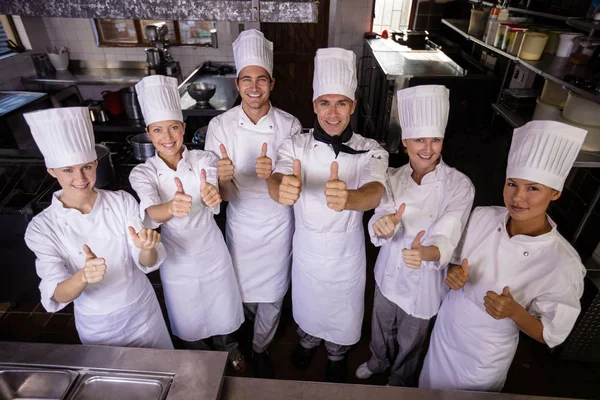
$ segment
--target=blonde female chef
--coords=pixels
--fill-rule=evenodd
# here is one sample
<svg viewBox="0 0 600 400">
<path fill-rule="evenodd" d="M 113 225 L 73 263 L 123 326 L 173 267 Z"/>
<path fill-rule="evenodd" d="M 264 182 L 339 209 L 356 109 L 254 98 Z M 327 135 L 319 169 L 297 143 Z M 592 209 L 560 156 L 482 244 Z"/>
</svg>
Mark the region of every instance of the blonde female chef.
<svg viewBox="0 0 600 400">
<path fill-rule="evenodd" d="M 366 379 L 375 373 L 381 373 L 391 366 L 388 384 L 398 386 L 416 386 L 418 367 L 424 353 L 424 345 L 431 319 L 435 316 L 448 289 L 444 283 L 448 263 L 465 227 L 474 200 L 474 188 L 467 176 L 442 162 L 441 153 L 449 112 L 449 90 L 443 86 L 425 85 L 400 90 L 397 94 L 402 140 L 410 161 L 402 167 L 388 170 L 388 194 L 369 222 L 368 227 L 373 244 L 381 247 L 375 267 L 376 290 L 374 300 L 370 348 L 373 356 L 360 366 L 355 375 L 360 379 Z M 396 344 L 399 350 L 394 358 Z"/>
<path fill-rule="evenodd" d="M 243 358 L 234 339 L 229 334 L 237 330 L 243 321 L 242 303 L 230 256 L 222 235 L 213 217 L 219 210 L 221 198 L 216 187 L 217 177 L 217 157 L 211 152 L 187 149 L 183 144 L 185 129 L 176 78 L 158 75 L 143 78 L 136 87 L 148 133 L 158 153 L 134 168 L 130 175 L 130 183 L 141 199 L 140 212 L 147 223 L 155 227 L 160 226 L 167 254 L 165 262 L 161 269 L 161 277 L 172 333 L 183 340 L 188 348 L 207 348 L 202 339 L 213 338 L 213 348 L 228 351 L 233 366 L 238 369 L 243 368 Z"/>
<path fill-rule="evenodd" d="M 558 232 L 555 224 L 546 214 L 549 203 L 559 198 L 566 178 L 580 150 L 587 131 L 554 121 L 533 121 L 514 131 L 509 155 L 503 195 L 505 207 L 482 207 L 474 210 L 455 254 L 455 265 L 449 267 L 446 282 L 451 289 L 440 308 L 418 386 L 425 388 L 494 391 L 501 391 L 516 350 L 520 331 L 552 348 L 562 343 L 571 331 L 579 313 L 585 270 L 576 251 Z"/>
<path fill-rule="evenodd" d="M 87 107 L 53 109 L 24 114 L 33 136 L 44 157 L 49 174 L 57 179 L 62 189 L 53 194 L 51 205 L 31 220 L 24 237 L 28 246 L 36 255 L 36 270 L 41 279 L 40 288 L 42 305 L 49 312 L 57 312 L 73 300 L 76 326 L 81 342 L 85 344 L 173 349 L 172 343 L 154 291 L 145 274 L 157 269 L 166 255 L 158 233 L 142 227 L 138 205 L 132 195 L 122 191 L 113 192 L 95 189 L 97 162 L 92 125 Z"/>
</svg>

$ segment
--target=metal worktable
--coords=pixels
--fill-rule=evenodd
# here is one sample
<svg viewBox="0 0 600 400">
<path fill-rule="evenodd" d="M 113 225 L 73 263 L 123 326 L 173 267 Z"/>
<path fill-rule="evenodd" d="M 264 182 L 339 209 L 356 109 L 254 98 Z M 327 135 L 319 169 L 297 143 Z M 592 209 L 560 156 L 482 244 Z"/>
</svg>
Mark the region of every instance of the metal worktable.
<svg viewBox="0 0 600 400">
<path fill-rule="evenodd" d="M 147 75 L 145 69 L 147 65 L 145 62 L 123 61 L 104 61 L 70 60 L 70 70 L 66 71 L 58 71 L 54 74 L 49 76 L 39 76 L 35 75 L 21 78 L 22 83 L 48 85 L 98 85 L 121 86 L 133 86 Z"/>
<path fill-rule="evenodd" d="M 412 50 L 405 46 L 396 43 L 390 40 L 372 39 L 364 40 L 371 49 L 373 56 L 377 62 L 383 73 L 387 75 L 387 80 L 393 80 L 399 77 L 408 78 L 420 76 L 460 77 L 464 75 L 454 67 L 454 62 L 441 51 L 437 50 Z"/>
<path fill-rule="evenodd" d="M 152 372 L 173 374 L 173 381 L 167 396 L 167 400 L 187 400 L 191 399 L 206 400 L 216 400 L 219 396 L 220 391 L 227 360 L 227 352 L 179 350 L 165 350 L 100 346 L 66 345 L 34 343 L 0 342 L 0 363 L 11 364 L 28 364 L 40 367 L 46 366 L 59 367 L 90 368 L 144 372 Z"/>
<path fill-rule="evenodd" d="M 506 399 L 514 400 L 557 399 L 555 398 L 499 393 L 429 390 L 412 388 L 351 384 L 338 384 L 314 382 L 257 379 L 232 377 L 225 377 L 223 387 L 223 400 L 278 400 L 282 399 L 297 400 L 361 400 L 365 399 L 392 400 L 402 399 L 409 400 L 495 400 Z"/>
</svg>

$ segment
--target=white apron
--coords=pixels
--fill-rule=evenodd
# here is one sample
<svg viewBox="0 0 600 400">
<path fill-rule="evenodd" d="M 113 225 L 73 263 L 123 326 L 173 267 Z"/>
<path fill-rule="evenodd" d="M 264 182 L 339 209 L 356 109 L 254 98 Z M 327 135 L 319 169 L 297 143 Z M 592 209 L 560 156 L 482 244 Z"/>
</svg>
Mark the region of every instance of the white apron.
<svg viewBox="0 0 600 400">
<path fill-rule="evenodd" d="M 200 170 L 205 169 L 208 183 L 216 185 L 216 156 L 209 152 L 185 149 L 176 171 L 171 169 L 157 156 L 148 159 L 145 164 L 138 165 L 131 173 L 130 180 L 141 201 L 141 212 L 145 213 L 146 208 L 151 205 L 164 203 L 171 200 L 176 190 L 175 176 L 181 180 L 185 193 L 192 196 L 192 210 L 187 217 L 175 217 L 161 225 L 161 233 L 167 256 L 160 270 L 161 278 L 169 319 L 173 334 L 186 341 L 194 341 L 217 335 L 229 334 L 238 329 L 244 319 L 240 294 L 228 249 L 213 216 L 213 211 L 203 204 L 200 195 Z"/>
<path fill-rule="evenodd" d="M 580 311 L 579 299 L 583 291 L 583 278 L 585 271 L 576 252 L 556 230 L 556 225 L 549 219 L 553 231 L 536 237 L 521 235 L 509 237 L 506 228 L 508 213 L 504 207 L 481 207 L 473 212 L 454 263 L 463 258 L 469 258 L 469 278 L 465 286 L 459 291 L 450 290 L 440 309 L 420 378 L 419 387 L 437 389 L 493 391 L 501 391 L 517 347 L 519 336 L 519 328 L 509 317 L 497 321 L 485 311 L 484 300 L 487 290 L 500 294 L 507 285 L 515 301 L 542 322 L 544 339 L 550 348 L 560 344 L 570 332 Z"/>
<path fill-rule="evenodd" d="M 293 210 L 276 202 L 269 197 L 266 181 L 256 176 L 256 160 L 260 155 L 263 143 L 267 143 L 267 155 L 275 162 L 277 149 L 284 135 L 276 135 L 277 129 L 283 128 L 273 116 L 278 110 L 274 109 L 255 125 L 244 116 L 240 107 L 235 132 L 227 138 L 226 147 L 235 167 L 234 182 L 238 190 L 237 196 L 230 200 L 227 211 L 226 237 L 241 292 L 243 302 L 248 303 L 275 302 L 284 296 L 289 286 L 290 276 L 293 224 Z"/>
<path fill-rule="evenodd" d="M 82 245 L 87 244 L 97 256 L 105 259 L 107 268 L 104 279 L 97 283 L 89 284 L 74 302 L 74 311 L 76 326 L 81 342 L 85 344 L 172 349 L 173 347 L 160 307 L 153 289 L 145 274 L 136 266 L 132 257 L 137 258 L 139 252 L 131 249 L 128 240 L 127 226 L 132 225 L 138 231 L 141 227 L 137 209 L 138 205 L 130 194 L 122 192 L 111 192 L 100 190 L 92 212 L 85 214 L 73 209 L 65 209 L 58 199 L 60 192 L 55 193 L 50 208 L 34 218 L 26 234 L 26 240 L 37 256 L 36 266 L 41 277 L 42 302 L 49 311 L 56 311 L 67 305 L 56 302 L 52 297 L 57 283 L 69 277 L 84 266 L 86 258 Z M 49 240 L 55 240 L 54 244 L 64 256 L 63 265 L 54 265 L 47 249 Z M 159 248 L 159 265 L 164 256 L 164 251 Z M 60 270 L 62 276 L 54 281 Z M 157 265 L 148 270 L 157 269 Z M 49 225 L 46 232 L 44 225 Z"/>
<path fill-rule="evenodd" d="M 294 236 L 294 255 L 292 269 L 292 294 L 294 318 L 303 331 L 311 335 L 339 345 L 354 345 L 360 338 L 364 308 L 364 293 L 366 277 L 366 259 L 363 229 L 341 233 L 315 233 L 297 227 Z"/>
<path fill-rule="evenodd" d="M 311 335 L 339 345 L 354 345 L 360 338 L 364 308 L 364 292 L 366 276 L 365 238 L 361 212 L 345 210 L 337 212 L 327 207 L 325 195 L 325 185 L 330 176 L 330 166 L 334 160 L 338 162 L 340 179 L 346 182 L 348 189 L 357 189 L 367 182 L 374 182 L 381 178 L 387 166 L 387 154 L 377 149 L 377 145 L 355 134 L 348 145 L 358 150 L 365 148 L 376 151 L 355 155 L 340 153 L 336 159 L 332 146 L 313 140 L 312 134 L 295 135 L 301 147 L 295 149 L 302 164 L 303 189 L 299 199 L 294 208 L 296 225 L 293 242 L 292 285 L 293 315 L 301 329 Z"/>
</svg>

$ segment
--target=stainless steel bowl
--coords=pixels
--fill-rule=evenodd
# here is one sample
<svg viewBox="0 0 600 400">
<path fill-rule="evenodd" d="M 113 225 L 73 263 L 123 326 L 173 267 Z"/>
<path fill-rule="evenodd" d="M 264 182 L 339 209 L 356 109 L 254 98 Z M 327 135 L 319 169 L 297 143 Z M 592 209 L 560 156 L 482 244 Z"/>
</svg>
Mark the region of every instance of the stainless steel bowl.
<svg viewBox="0 0 600 400">
<path fill-rule="evenodd" d="M 216 91 L 216 85 L 211 83 L 203 82 L 196 82 L 189 85 L 187 90 L 191 97 L 200 103 L 207 103 L 214 95 Z"/>
</svg>

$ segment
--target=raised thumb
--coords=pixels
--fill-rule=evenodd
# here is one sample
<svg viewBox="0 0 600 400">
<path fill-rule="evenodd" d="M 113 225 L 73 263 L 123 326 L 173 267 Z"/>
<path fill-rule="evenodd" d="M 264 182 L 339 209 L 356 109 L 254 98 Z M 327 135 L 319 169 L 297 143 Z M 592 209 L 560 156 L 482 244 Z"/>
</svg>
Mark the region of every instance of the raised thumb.
<svg viewBox="0 0 600 400">
<path fill-rule="evenodd" d="M 205 169 L 201 169 L 201 189 L 204 189 L 207 183 L 206 178 L 206 173 Z"/>
<path fill-rule="evenodd" d="M 401 220 L 406 207 L 405 203 L 402 203 L 398 209 L 398 210 L 392 217 L 395 224 L 397 225 Z"/>
<path fill-rule="evenodd" d="M 301 164 L 300 160 L 295 159 L 293 163 L 293 175 L 297 177 L 297 178 L 301 178 Z"/>
<path fill-rule="evenodd" d="M 84 252 L 86 256 L 86 259 L 94 259 L 98 257 L 93 253 L 91 249 L 88 245 L 84 245 L 83 248 Z"/>
<path fill-rule="evenodd" d="M 177 189 L 176 191 L 179 193 L 185 193 L 183 188 L 181 180 L 177 177 L 174 178 L 174 179 Z"/>
<path fill-rule="evenodd" d="M 421 244 L 420 242 L 425 233 L 425 231 L 423 230 L 421 231 L 420 231 L 414 239 L 411 245 L 411 248 L 414 249 L 421 246 Z"/>
<path fill-rule="evenodd" d="M 466 258 L 462 260 L 461 267 L 463 271 L 465 276 L 468 277 L 468 259 Z"/>
<path fill-rule="evenodd" d="M 222 157 L 222 159 L 229 159 L 227 151 L 224 145 L 222 144 L 220 144 L 220 150 Z"/>
<path fill-rule="evenodd" d="M 260 157 L 266 157 L 267 155 L 267 143 L 263 143 L 261 152 Z"/>
<path fill-rule="evenodd" d="M 330 176 L 329 180 L 337 180 L 339 179 L 338 172 L 339 166 L 337 162 L 335 161 L 331 163 Z"/>
<path fill-rule="evenodd" d="M 506 296 L 510 296 L 511 295 L 510 291 L 510 287 L 507 286 L 503 288 L 502 295 Z"/>
</svg>

